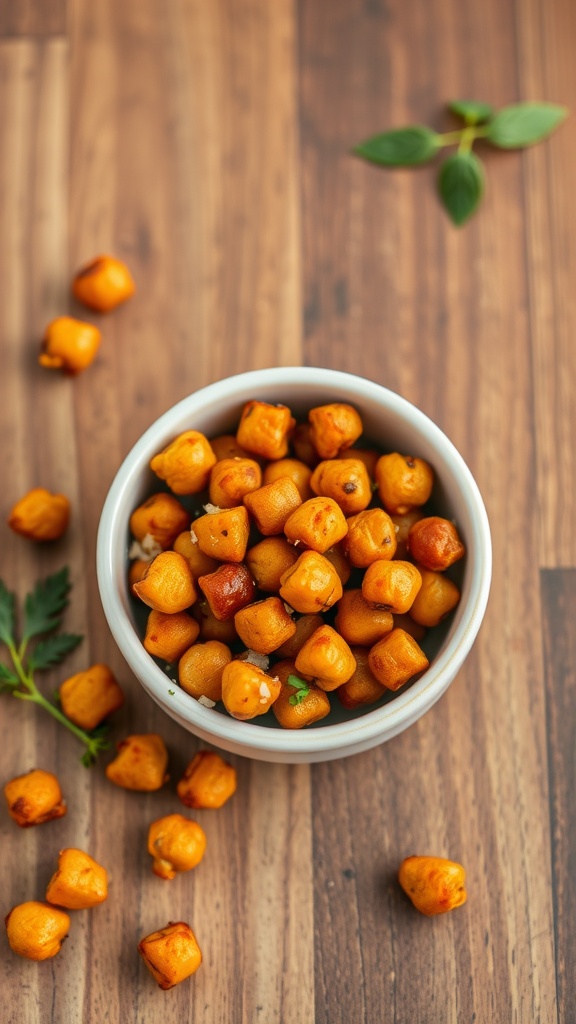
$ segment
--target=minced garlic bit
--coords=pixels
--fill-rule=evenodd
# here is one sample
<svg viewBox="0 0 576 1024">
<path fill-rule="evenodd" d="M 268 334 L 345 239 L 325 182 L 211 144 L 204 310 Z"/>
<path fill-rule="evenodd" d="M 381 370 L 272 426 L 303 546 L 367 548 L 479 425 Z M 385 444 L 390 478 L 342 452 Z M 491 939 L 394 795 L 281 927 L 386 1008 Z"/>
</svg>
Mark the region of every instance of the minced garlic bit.
<svg viewBox="0 0 576 1024">
<path fill-rule="evenodd" d="M 141 541 L 133 540 L 128 553 L 130 559 L 140 559 L 144 561 L 148 561 L 155 557 L 163 551 L 162 547 L 150 533 L 147 533 Z"/>
<path fill-rule="evenodd" d="M 260 685 L 259 690 L 261 697 L 266 698 L 270 698 L 271 692 L 266 682 L 262 682 Z"/>
<path fill-rule="evenodd" d="M 294 608 L 291 607 L 287 602 L 283 602 L 286 612 L 290 615 L 294 614 Z"/>
<path fill-rule="evenodd" d="M 198 703 L 208 708 L 213 708 L 217 703 L 204 695 L 201 695 L 198 699 Z"/>
<path fill-rule="evenodd" d="M 202 506 L 207 514 L 215 514 L 221 512 L 222 510 L 220 507 L 211 503 L 208 503 Z"/>
<path fill-rule="evenodd" d="M 269 666 L 269 656 L 256 652 L 250 649 L 248 649 L 245 653 L 244 661 L 255 666 L 263 671 L 267 670 Z"/>
<path fill-rule="evenodd" d="M 191 542 L 194 544 L 198 543 L 198 539 L 197 536 L 194 531 L 193 527 L 190 527 L 190 532 Z"/>
</svg>

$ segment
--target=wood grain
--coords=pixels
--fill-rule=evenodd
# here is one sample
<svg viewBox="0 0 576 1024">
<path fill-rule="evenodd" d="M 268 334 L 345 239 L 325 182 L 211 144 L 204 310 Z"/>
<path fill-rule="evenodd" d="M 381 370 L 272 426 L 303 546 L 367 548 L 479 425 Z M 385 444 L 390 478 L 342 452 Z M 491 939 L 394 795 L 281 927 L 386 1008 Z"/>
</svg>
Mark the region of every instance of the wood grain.
<svg viewBox="0 0 576 1024">
<path fill-rule="evenodd" d="M 67 26 L 67 0 L 4 0 L 0 5 L 0 38 L 7 37 L 47 37 L 59 35 L 65 35 Z"/>
</svg>

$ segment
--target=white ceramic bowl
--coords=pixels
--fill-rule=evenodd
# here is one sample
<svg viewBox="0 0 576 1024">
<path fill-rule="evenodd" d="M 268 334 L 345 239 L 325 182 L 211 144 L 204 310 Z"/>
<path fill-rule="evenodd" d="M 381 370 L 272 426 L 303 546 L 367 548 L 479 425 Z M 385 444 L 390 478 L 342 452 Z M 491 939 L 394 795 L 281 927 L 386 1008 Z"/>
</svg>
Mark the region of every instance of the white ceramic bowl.
<svg viewBox="0 0 576 1024">
<path fill-rule="evenodd" d="M 110 629 L 126 661 L 146 691 L 164 712 L 198 737 L 232 753 L 275 762 L 311 762 L 329 760 L 361 752 L 392 738 L 419 719 L 446 691 L 472 647 L 484 615 L 491 580 L 491 546 L 488 519 L 477 485 L 461 456 L 441 430 L 419 410 L 398 395 L 366 379 L 333 370 L 304 367 L 282 367 L 244 373 L 207 386 L 184 399 L 153 423 L 126 457 L 110 489 L 102 512 L 97 545 L 97 570 L 101 598 Z M 334 711 L 316 726 L 297 731 L 280 729 L 272 713 L 249 723 L 237 721 L 222 711 L 204 707 L 177 686 L 145 651 L 136 625 L 134 603 L 128 593 L 127 576 L 129 536 L 128 523 L 131 511 L 159 486 L 149 467 L 150 458 L 182 431 L 193 428 L 212 436 L 235 430 L 244 403 L 250 399 L 286 404 L 301 418 L 314 406 L 340 400 L 354 405 L 362 416 L 366 436 L 384 449 L 419 455 L 432 465 L 437 476 L 433 497 L 435 511 L 454 519 L 468 551 L 460 569 L 462 596 L 455 614 L 437 630 L 429 669 L 415 682 L 372 710 Z"/>
</svg>

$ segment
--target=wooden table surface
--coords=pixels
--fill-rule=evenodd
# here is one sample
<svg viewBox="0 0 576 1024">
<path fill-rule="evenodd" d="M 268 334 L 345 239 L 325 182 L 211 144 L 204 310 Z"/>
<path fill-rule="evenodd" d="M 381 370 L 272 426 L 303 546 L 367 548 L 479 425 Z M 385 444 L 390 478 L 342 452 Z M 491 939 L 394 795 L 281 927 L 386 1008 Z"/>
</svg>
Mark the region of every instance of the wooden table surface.
<svg viewBox="0 0 576 1024">
<path fill-rule="evenodd" d="M 1 577 L 22 597 L 36 578 L 69 563 L 75 587 L 65 626 L 86 634 L 85 642 L 45 687 L 98 660 L 113 667 L 128 700 L 112 725 L 114 741 L 131 732 L 159 730 L 169 746 L 172 783 L 152 796 L 116 790 L 103 776 L 108 754 L 90 772 L 79 766 L 77 741 L 39 711 L 6 696 L 1 699 L 0 764 L 2 781 L 37 765 L 58 773 L 68 801 L 68 816 L 37 829 L 21 830 L 1 811 L 0 901 L 3 914 L 22 900 L 42 898 L 60 847 L 80 845 L 109 868 L 112 896 L 102 908 L 74 914 L 70 936 L 58 958 L 39 965 L 15 957 L 1 938 L 2 1021 L 6 1024 L 274 1024 L 471 1024 L 576 1021 L 576 704 L 575 663 L 576 567 L 574 423 L 576 305 L 575 116 L 548 142 L 521 153 L 485 151 L 489 186 L 481 212 L 462 230 L 452 227 L 435 196 L 433 169 L 381 171 L 349 155 L 352 144 L 389 126 L 418 121 L 447 131 L 446 101 L 470 96 L 500 105 L 530 97 L 576 106 L 576 7 L 571 0 L 414 0 L 4 0 L 0 5 L 0 247 L 2 522 L 19 496 L 38 484 L 69 494 L 75 514 L 63 541 L 38 548 L 0 526 Z M 104 621 L 95 578 L 95 539 L 101 507 L 112 478 L 139 433 L 174 402 L 210 381 L 250 368 L 300 363 L 352 371 L 386 385 L 421 407 L 455 442 L 480 484 L 493 530 L 494 574 L 488 613 L 472 654 L 444 699 L 407 732 L 370 753 L 313 767 L 268 765 L 238 758 L 239 792 L 221 812 L 197 812 L 208 836 L 208 854 L 198 871 L 164 883 L 152 875 L 145 841 L 148 822 L 180 807 L 173 786 L 199 743 L 157 711 L 121 659 Z M 51 317 L 77 311 L 68 297 L 71 273 L 102 250 L 126 259 L 138 281 L 138 296 L 103 322 L 104 341 L 96 364 L 75 380 L 48 373 L 36 364 L 40 336 Z M 453 913 L 429 920 L 415 912 L 395 882 L 398 863 L 413 851 L 448 856 L 467 866 L 469 903 Z M 135 950 L 140 937 L 176 918 L 191 922 L 205 959 L 199 974 L 167 994 L 158 990 Z"/>
</svg>

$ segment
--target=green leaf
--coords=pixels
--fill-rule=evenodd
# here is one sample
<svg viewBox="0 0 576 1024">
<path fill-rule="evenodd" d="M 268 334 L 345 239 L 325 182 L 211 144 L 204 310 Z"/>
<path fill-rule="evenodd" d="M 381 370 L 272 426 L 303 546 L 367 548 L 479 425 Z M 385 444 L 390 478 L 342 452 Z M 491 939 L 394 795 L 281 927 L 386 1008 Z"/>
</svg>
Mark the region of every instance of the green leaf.
<svg viewBox="0 0 576 1024">
<path fill-rule="evenodd" d="M 463 100 L 459 100 L 450 102 L 448 109 L 463 119 L 467 126 L 471 126 L 484 123 L 493 115 L 493 108 L 488 104 L 480 102 Z"/>
<path fill-rule="evenodd" d="M 466 153 L 456 153 L 446 159 L 440 169 L 438 181 L 439 192 L 444 206 L 455 224 L 460 226 L 475 212 L 479 205 L 484 191 L 484 168 L 478 157 L 472 152 Z"/>
<path fill-rule="evenodd" d="M 57 634 L 38 644 L 28 660 L 28 668 L 29 672 L 48 669 L 58 664 L 72 651 L 79 645 L 83 638 L 81 635 L 67 634 Z"/>
<path fill-rule="evenodd" d="M 25 608 L 23 642 L 27 642 L 31 638 L 51 631 L 60 625 L 62 614 L 68 603 L 68 594 L 70 590 L 69 569 L 65 567 L 57 573 L 37 583 L 34 589 L 25 599 Z"/>
<path fill-rule="evenodd" d="M 14 687 L 19 685 L 19 678 L 7 668 L 7 666 L 0 662 L 0 693 L 13 690 Z"/>
<path fill-rule="evenodd" d="M 288 676 L 287 683 L 296 689 L 296 693 L 289 697 L 289 703 L 292 705 L 298 705 L 307 697 L 310 691 L 310 684 L 295 675 L 292 674 Z"/>
<path fill-rule="evenodd" d="M 508 106 L 502 109 L 488 122 L 486 137 L 493 145 L 507 149 L 520 148 L 534 144 L 550 135 L 568 115 L 568 108 L 548 103 L 534 103 L 526 102 Z"/>
<path fill-rule="evenodd" d="M 389 166 L 403 166 L 423 163 L 431 159 L 435 155 L 441 144 L 438 134 L 426 126 L 415 125 L 392 130 L 369 138 L 355 147 L 354 152 L 368 161 Z"/>
<path fill-rule="evenodd" d="M 0 640 L 6 644 L 12 642 L 14 638 L 14 617 L 15 595 L 8 591 L 3 581 L 0 579 Z"/>
</svg>

